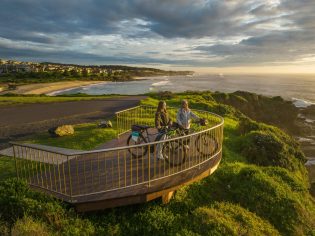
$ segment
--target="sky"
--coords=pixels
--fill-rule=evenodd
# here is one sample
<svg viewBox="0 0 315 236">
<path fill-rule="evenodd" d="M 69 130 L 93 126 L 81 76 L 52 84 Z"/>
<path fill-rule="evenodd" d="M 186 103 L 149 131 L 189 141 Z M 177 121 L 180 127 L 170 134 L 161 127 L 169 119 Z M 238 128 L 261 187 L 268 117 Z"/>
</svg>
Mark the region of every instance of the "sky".
<svg viewBox="0 0 315 236">
<path fill-rule="evenodd" d="M 0 0 L 0 58 L 27 61 L 44 61 L 81 64 L 121 64 L 183 70 L 188 69 L 199 72 L 232 73 L 315 73 L 315 0 L 129 0 Z"/>
</svg>

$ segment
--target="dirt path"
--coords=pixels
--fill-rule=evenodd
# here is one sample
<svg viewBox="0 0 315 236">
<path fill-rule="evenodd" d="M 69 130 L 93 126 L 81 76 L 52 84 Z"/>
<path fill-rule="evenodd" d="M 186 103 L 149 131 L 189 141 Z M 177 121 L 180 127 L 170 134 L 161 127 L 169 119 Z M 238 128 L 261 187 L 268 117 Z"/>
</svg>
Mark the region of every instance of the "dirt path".
<svg viewBox="0 0 315 236">
<path fill-rule="evenodd" d="M 86 122 L 90 122 L 112 116 L 118 111 L 134 106 L 138 105 L 140 100 L 146 98 L 143 96 L 127 96 L 129 97 L 112 98 L 101 100 L 79 101 L 39 104 L 29 104 L 16 106 L 4 107 L 0 107 L 0 148 L 6 143 L 11 140 L 14 140 L 19 137 L 29 135 L 39 131 L 43 131 L 53 126 L 64 124 L 73 124 Z"/>
</svg>

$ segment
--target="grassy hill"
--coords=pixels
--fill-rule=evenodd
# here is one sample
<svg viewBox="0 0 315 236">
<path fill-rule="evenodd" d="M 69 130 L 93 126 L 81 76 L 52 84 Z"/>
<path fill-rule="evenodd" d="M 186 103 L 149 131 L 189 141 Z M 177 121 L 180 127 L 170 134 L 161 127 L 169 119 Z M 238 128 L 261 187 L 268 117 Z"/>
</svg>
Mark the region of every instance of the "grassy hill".
<svg viewBox="0 0 315 236">
<path fill-rule="evenodd" d="M 31 191 L 26 184 L 10 177 L 14 176 L 14 163 L 8 158 L 0 158 L 0 170 L 7 173 L 0 175 L 2 181 L 0 185 L 0 234 L 6 235 L 10 232 L 22 235 L 181 235 L 315 235 L 315 201 L 309 192 L 309 184 L 306 170 L 304 166 L 305 158 L 298 144 L 292 137 L 279 128 L 271 125 L 275 120 L 288 118 L 280 114 L 273 114 L 282 109 L 288 110 L 289 104 L 278 98 L 260 98 L 254 99 L 254 94 L 225 94 L 205 92 L 200 93 L 190 92 L 191 93 L 173 94 L 167 93 L 153 94 L 141 103 L 156 106 L 159 100 L 166 100 L 167 104 L 173 106 L 179 106 L 181 99 L 188 99 L 192 108 L 207 110 L 224 116 L 225 120 L 223 155 L 222 161 L 217 171 L 212 175 L 196 183 L 184 187 L 177 191 L 170 204 L 163 205 L 159 199 L 146 204 L 110 209 L 93 213 L 79 215 L 68 205 L 39 193 Z M 76 148 L 92 148 L 101 143 L 103 138 L 112 135 L 112 130 L 106 131 L 98 131 L 96 126 L 92 124 L 78 126 L 77 138 L 86 142 L 76 142 Z M 30 141 L 45 144 L 51 144 L 52 140 L 46 134 L 41 134 Z M 69 141 L 69 136 L 53 142 L 55 146 L 72 147 L 73 143 Z M 97 139 L 83 139 L 91 134 L 97 134 Z M 266 109 L 270 109 L 270 114 L 276 118 L 272 119 L 265 114 Z M 253 119 L 264 120 L 269 124 L 261 123 Z M 294 108 L 287 114 L 294 116 Z M 262 110 L 260 115 L 255 110 Z M 75 140 L 76 136 L 72 136 L 71 140 Z"/>
</svg>

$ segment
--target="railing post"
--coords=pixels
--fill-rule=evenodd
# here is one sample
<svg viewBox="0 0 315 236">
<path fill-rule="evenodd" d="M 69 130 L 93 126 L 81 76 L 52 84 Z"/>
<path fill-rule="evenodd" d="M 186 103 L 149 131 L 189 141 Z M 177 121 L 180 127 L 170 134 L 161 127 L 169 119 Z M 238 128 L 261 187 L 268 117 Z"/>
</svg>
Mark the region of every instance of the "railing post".
<svg viewBox="0 0 315 236">
<path fill-rule="evenodd" d="M 146 144 L 148 145 L 148 185 L 150 188 L 150 166 L 151 168 L 150 163 L 151 149 L 151 145 L 150 144 Z"/>
<path fill-rule="evenodd" d="M 17 146 L 13 145 L 13 153 L 15 162 L 16 176 L 19 180 L 19 177 L 17 165 L 17 159 L 15 149 L 15 147 Z"/>
<path fill-rule="evenodd" d="M 119 126 L 118 121 L 119 123 L 118 119 L 119 121 L 118 116 L 120 114 L 116 113 L 115 112 L 116 120 L 116 131 L 117 139 L 119 139 Z"/>
<path fill-rule="evenodd" d="M 72 182 L 71 171 L 69 159 L 69 156 L 67 155 L 68 172 L 69 178 L 70 195 L 70 201 L 73 202 L 72 195 L 73 195 L 72 192 Z"/>
</svg>

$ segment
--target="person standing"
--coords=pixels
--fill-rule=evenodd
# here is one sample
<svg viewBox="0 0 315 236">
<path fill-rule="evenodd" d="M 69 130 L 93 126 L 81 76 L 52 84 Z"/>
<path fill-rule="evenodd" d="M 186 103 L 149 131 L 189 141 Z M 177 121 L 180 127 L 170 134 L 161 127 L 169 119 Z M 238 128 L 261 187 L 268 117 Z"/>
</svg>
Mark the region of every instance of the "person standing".
<svg viewBox="0 0 315 236">
<path fill-rule="evenodd" d="M 172 122 L 167 111 L 166 104 L 166 102 L 164 101 L 160 101 L 158 105 L 157 110 L 155 116 L 155 126 L 158 130 L 159 132 L 156 139 L 157 140 L 161 141 L 166 139 L 166 130 L 170 125 L 171 127 Z M 159 143 L 158 145 L 157 143 L 157 158 L 161 160 L 162 160 L 166 157 L 163 157 L 163 143 Z"/>
<path fill-rule="evenodd" d="M 177 122 L 180 127 L 180 128 L 184 130 L 185 134 L 188 134 L 190 127 L 192 118 L 194 120 L 200 120 L 200 118 L 189 109 L 188 101 L 186 100 L 182 100 L 181 108 L 178 110 L 177 115 Z"/>
</svg>

